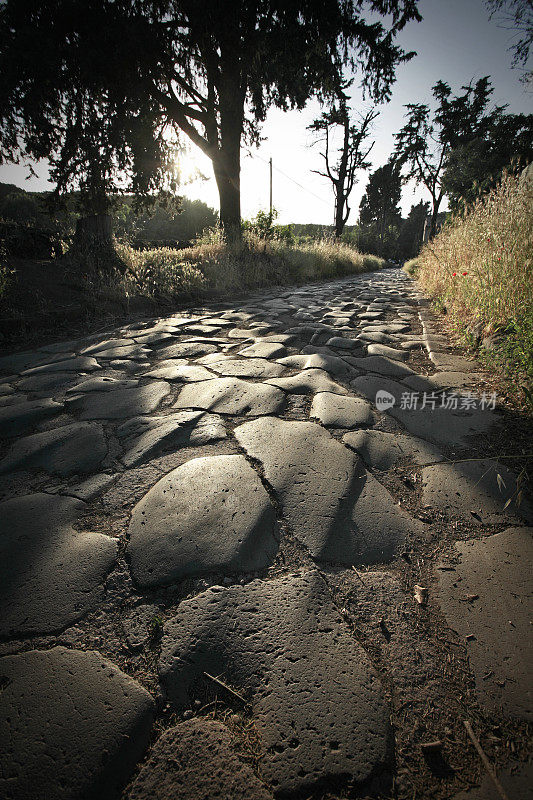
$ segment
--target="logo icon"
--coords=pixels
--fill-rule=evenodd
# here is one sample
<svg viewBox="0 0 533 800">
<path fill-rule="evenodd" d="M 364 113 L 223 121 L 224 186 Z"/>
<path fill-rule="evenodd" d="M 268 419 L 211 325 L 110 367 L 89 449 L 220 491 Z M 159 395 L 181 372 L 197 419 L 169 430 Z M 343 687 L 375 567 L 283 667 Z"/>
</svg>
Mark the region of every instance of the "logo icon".
<svg viewBox="0 0 533 800">
<path fill-rule="evenodd" d="M 395 399 L 393 395 L 388 392 L 384 390 L 380 390 L 376 393 L 375 404 L 379 412 L 380 411 L 384 411 L 392 407 L 395 403 Z"/>
</svg>

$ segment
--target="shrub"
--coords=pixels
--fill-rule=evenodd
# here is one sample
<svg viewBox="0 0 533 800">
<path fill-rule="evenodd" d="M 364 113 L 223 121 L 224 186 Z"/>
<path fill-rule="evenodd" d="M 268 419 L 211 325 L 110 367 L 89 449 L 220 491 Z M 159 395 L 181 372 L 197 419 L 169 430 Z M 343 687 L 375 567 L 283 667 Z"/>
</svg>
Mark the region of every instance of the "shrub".
<svg viewBox="0 0 533 800">
<path fill-rule="evenodd" d="M 419 258 L 414 258 L 405 262 L 403 266 L 403 270 L 412 278 L 417 278 L 420 268 L 420 263 Z"/>
<path fill-rule="evenodd" d="M 125 293 L 129 296 L 138 295 L 161 299 L 167 299 L 184 298 L 196 295 L 206 284 L 205 278 L 199 270 L 183 257 L 183 251 L 165 248 L 137 251 L 127 245 L 118 244 L 117 249 L 119 257 L 127 267 L 122 278 Z"/>
<path fill-rule="evenodd" d="M 533 193 L 530 184 L 512 175 L 505 175 L 498 186 L 466 213 L 452 216 L 437 236 L 424 247 L 418 259 L 420 283 L 447 311 L 457 332 L 469 343 L 482 347 L 488 361 L 499 369 L 528 383 L 533 380 Z"/>
</svg>

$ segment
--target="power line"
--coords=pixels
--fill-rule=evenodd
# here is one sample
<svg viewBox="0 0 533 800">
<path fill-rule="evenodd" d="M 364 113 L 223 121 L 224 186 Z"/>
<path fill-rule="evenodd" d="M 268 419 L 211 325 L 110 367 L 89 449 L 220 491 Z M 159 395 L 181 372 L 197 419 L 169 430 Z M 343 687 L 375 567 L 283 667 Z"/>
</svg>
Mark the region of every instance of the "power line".
<svg viewBox="0 0 533 800">
<path fill-rule="evenodd" d="M 323 198 L 317 195 L 313 192 L 301 184 L 289 175 L 279 168 L 273 164 L 273 168 L 287 179 L 291 181 L 301 189 L 314 197 L 329 207 L 331 204 Z M 253 155 L 249 154 L 249 157 L 254 158 L 258 158 L 266 164 L 271 163 L 258 154 Z"/>
</svg>

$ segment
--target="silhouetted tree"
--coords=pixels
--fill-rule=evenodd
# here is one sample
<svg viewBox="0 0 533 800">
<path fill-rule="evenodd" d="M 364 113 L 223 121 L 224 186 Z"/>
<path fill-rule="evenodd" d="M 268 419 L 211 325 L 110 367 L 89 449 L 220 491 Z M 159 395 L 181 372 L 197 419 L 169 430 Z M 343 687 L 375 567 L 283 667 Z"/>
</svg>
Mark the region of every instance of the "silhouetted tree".
<svg viewBox="0 0 533 800">
<path fill-rule="evenodd" d="M 409 259 L 414 257 L 418 254 L 422 242 L 425 222 L 430 210 L 430 205 L 428 201 L 421 201 L 417 204 L 413 204 L 406 219 L 403 220 L 400 229 L 398 239 L 398 251 L 400 256 L 405 259 Z"/>
<path fill-rule="evenodd" d="M 412 56 L 393 43 L 396 35 L 410 19 L 420 20 L 415 0 L 315 0 L 306 3 L 277 0 L 234 0 L 222 4 L 219 0 L 28 0 L 6 0 L 0 11 L 0 70 L 4 76 L 0 96 L 0 142 L 2 158 L 15 158 L 20 151 L 31 158 L 51 158 L 53 176 L 59 191 L 72 184 L 82 188 L 86 210 L 98 214 L 108 210 L 107 195 L 119 185 L 147 195 L 162 184 L 172 156 L 171 145 L 179 133 L 185 133 L 212 161 L 220 197 L 220 220 L 229 234 L 240 235 L 240 148 L 243 137 L 255 142 L 269 106 L 301 109 L 312 95 L 325 99 L 339 83 L 342 68 L 360 69 L 364 89 L 378 101 L 388 97 L 396 66 Z M 377 19 L 387 16 L 388 29 Z"/>
<path fill-rule="evenodd" d="M 382 247 L 391 228 L 401 224 L 401 212 L 399 206 L 401 195 L 401 177 L 399 167 L 390 160 L 383 166 L 375 170 L 370 176 L 365 193 L 361 200 L 360 206 L 359 223 L 361 227 L 372 227 L 376 232 Z"/>
<path fill-rule="evenodd" d="M 337 99 L 333 102 L 332 106 L 310 125 L 308 129 L 323 135 L 318 140 L 324 142 L 325 150 L 321 154 L 325 162 L 325 171 L 312 170 L 317 174 L 328 178 L 332 183 L 335 201 L 334 217 L 335 235 L 338 239 L 342 234 L 351 210 L 348 204 L 349 197 L 356 181 L 356 174 L 358 170 L 368 169 L 371 164 L 367 159 L 374 145 L 374 141 L 367 148 L 365 142 L 369 136 L 372 122 L 378 116 L 378 112 L 371 110 L 359 115 L 358 123 L 352 122 L 345 92 L 341 90 Z M 330 140 L 333 130 L 339 126 L 342 130 L 342 144 L 336 151 L 337 156 L 333 165 Z"/>
<path fill-rule="evenodd" d="M 512 66 L 516 68 L 524 68 L 528 60 L 530 47 L 533 41 L 533 3 L 529 0 L 485 0 L 490 13 L 490 19 L 494 18 L 499 22 L 501 27 L 515 31 L 515 43 L 509 48 L 513 53 Z M 531 70 L 524 73 L 521 79 L 525 84 L 532 79 L 533 74 Z"/>
<path fill-rule="evenodd" d="M 396 141 L 394 157 L 398 165 L 407 167 L 404 180 L 414 179 L 418 184 L 423 184 L 431 195 L 432 209 L 430 235 L 434 234 L 440 206 L 445 193 L 442 182 L 448 154 L 451 150 L 479 137 L 484 138 L 494 123 L 501 115 L 506 106 L 497 106 L 489 111 L 487 110 L 493 90 L 487 76 L 477 81 L 475 85 L 463 86 L 464 94 L 454 96 L 446 83 L 439 81 L 433 86 L 432 92 L 438 104 L 433 114 L 427 104 L 407 104 L 407 124 L 395 135 Z"/>
</svg>

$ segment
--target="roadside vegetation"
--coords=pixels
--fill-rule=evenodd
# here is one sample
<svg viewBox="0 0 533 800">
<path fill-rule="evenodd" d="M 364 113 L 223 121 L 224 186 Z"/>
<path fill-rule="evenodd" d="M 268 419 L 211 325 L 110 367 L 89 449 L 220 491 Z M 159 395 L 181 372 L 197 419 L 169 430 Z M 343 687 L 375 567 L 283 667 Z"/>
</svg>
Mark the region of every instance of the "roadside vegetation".
<svg viewBox="0 0 533 800">
<path fill-rule="evenodd" d="M 533 182 L 530 171 L 520 176 L 505 174 L 496 188 L 480 199 L 467 212 L 453 214 L 439 234 L 423 247 L 418 258 L 405 263 L 404 269 L 419 281 L 421 285 L 432 297 L 438 309 L 446 313 L 452 327 L 464 343 L 477 350 L 485 363 L 519 385 L 526 403 L 533 409 L 532 387 L 533 383 Z"/>
</svg>

